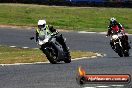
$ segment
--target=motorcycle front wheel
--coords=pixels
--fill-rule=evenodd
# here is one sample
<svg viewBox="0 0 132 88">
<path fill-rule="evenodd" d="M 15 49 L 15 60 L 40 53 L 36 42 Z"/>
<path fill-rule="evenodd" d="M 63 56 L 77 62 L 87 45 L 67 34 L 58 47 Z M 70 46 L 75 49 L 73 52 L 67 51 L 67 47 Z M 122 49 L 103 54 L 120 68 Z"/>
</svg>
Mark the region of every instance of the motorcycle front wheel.
<svg viewBox="0 0 132 88">
<path fill-rule="evenodd" d="M 124 51 L 124 55 L 125 57 L 129 57 L 129 51 Z"/>
<path fill-rule="evenodd" d="M 67 55 L 66 56 L 64 60 L 65 63 L 70 63 L 71 61 L 71 57 L 69 52 L 65 54 Z"/>
<path fill-rule="evenodd" d="M 116 51 L 120 57 L 123 57 L 123 53 L 121 48 L 119 44 L 116 44 L 115 47 L 116 47 Z"/>
<path fill-rule="evenodd" d="M 51 64 L 56 64 L 57 62 L 57 53 L 56 53 L 54 48 L 53 47 L 49 47 L 51 48 L 49 49 L 47 54 L 46 55 L 47 58 Z"/>
</svg>

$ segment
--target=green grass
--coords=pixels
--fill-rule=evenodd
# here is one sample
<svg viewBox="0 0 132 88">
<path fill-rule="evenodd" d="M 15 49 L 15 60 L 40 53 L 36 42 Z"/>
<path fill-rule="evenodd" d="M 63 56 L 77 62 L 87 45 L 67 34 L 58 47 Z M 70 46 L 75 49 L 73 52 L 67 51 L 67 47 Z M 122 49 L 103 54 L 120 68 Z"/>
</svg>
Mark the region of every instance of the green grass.
<svg viewBox="0 0 132 88">
<path fill-rule="evenodd" d="M 28 49 L 16 48 L 12 48 L 5 46 L 0 46 L 0 64 L 5 64 L 20 63 L 28 63 L 39 62 L 43 62 L 47 61 L 47 59 L 43 53 L 38 49 Z M 83 57 L 87 57 L 96 56 L 96 54 L 92 52 L 76 51 L 71 51 L 71 55 L 72 59 Z"/>
<path fill-rule="evenodd" d="M 37 26 L 37 23 L 38 19 L 43 19 L 44 17 L 47 21 L 47 23 L 53 25 L 57 28 L 71 30 L 80 31 L 78 30 L 93 31 L 106 31 L 107 27 L 107 26 L 109 23 L 109 18 L 113 17 L 117 18 L 118 21 L 124 25 L 127 30 L 128 31 L 132 33 L 131 28 L 132 30 L 132 9 L 130 8 L 110 8 L 98 7 L 100 8 L 94 7 L 73 7 L 47 6 L 42 5 L 24 4 L 0 4 L 0 24 L 3 25 L 8 25 L 27 26 Z"/>
</svg>

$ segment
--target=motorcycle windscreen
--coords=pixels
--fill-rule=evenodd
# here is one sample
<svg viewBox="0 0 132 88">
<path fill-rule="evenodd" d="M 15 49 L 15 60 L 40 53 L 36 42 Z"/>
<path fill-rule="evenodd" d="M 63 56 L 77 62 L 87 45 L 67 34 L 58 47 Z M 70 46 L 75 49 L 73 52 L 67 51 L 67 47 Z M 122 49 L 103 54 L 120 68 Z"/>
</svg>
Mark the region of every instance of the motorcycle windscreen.
<svg viewBox="0 0 132 88">
<path fill-rule="evenodd" d="M 40 35 L 39 38 L 42 42 L 45 38 L 45 35 Z"/>
</svg>

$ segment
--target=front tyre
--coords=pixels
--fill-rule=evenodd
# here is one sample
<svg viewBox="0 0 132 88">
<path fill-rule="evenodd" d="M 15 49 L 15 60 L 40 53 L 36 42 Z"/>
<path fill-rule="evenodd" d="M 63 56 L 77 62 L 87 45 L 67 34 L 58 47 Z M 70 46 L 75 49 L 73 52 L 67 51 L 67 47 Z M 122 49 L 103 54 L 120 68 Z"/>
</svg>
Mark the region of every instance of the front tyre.
<svg viewBox="0 0 132 88">
<path fill-rule="evenodd" d="M 64 60 L 65 63 L 70 63 L 71 61 L 71 57 L 69 52 L 65 54 L 67 55 L 66 56 Z"/>
<path fill-rule="evenodd" d="M 120 57 L 123 57 L 122 49 L 119 44 L 114 45 L 116 46 L 116 51 Z"/>
<path fill-rule="evenodd" d="M 125 57 L 129 57 L 129 51 L 125 51 L 124 54 Z"/>
<path fill-rule="evenodd" d="M 54 48 L 52 47 L 51 47 L 48 54 L 46 56 L 50 63 L 52 64 L 56 64 L 57 62 L 57 53 L 56 53 Z"/>
<path fill-rule="evenodd" d="M 47 58 L 51 64 L 56 64 L 57 62 L 56 56 L 55 56 L 50 53 L 50 56 L 48 57 Z"/>
<path fill-rule="evenodd" d="M 123 57 L 123 54 L 122 53 L 118 53 L 119 56 L 122 57 Z"/>
</svg>

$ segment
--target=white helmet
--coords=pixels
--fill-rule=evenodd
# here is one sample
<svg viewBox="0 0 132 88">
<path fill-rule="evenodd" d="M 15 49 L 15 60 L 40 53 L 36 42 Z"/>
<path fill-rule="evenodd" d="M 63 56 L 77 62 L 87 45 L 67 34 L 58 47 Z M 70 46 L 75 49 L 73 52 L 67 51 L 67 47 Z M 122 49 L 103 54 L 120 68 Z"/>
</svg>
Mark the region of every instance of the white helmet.
<svg viewBox="0 0 132 88">
<path fill-rule="evenodd" d="M 116 18 L 112 17 L 113 18 L 110 18 L 111 23 L 112 22 L 116 21 Z"/>
<path fill-rule="evenodd" d="M 43 28 L 47 27 L 46 26 L 46 21 L 44 20 L 39 20 L 38 23 L 38 27 Z"/>
<path fill-rule="evenodd" d="M 38 23 L 38 25 L 42 25 L 46 24 L 46 21 L 44 20 L 39 20 Z"/>
</svg>

